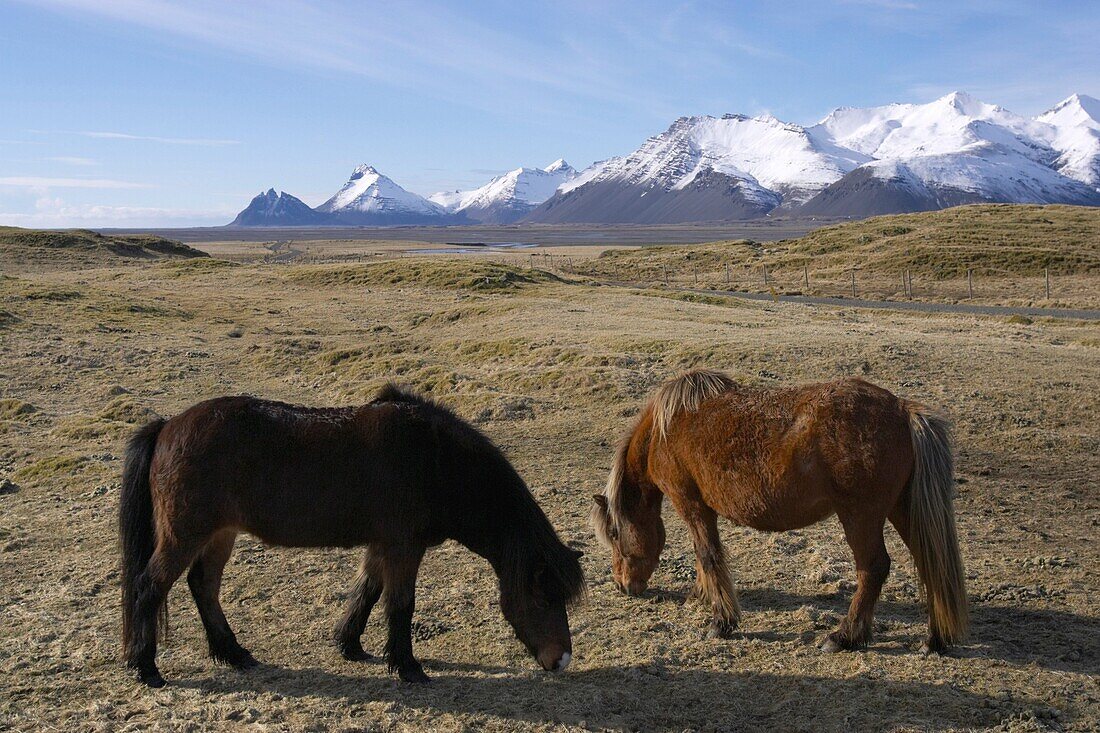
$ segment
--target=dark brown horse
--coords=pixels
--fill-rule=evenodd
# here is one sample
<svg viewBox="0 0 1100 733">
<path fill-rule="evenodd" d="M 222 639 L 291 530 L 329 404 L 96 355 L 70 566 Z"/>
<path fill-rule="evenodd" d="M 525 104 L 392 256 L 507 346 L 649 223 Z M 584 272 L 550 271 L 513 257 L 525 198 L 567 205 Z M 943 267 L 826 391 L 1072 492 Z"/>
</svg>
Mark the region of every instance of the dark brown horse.
<svg viewBox="0 0 1100 733">
<path fill-rule="evenodd" d="M 354 661 L 367 658 L 359 640 L 373 605 L 384 596 L 388 629 L 385 651 L 389 667 L 409 682 L 428 680 L 413 654 L 411 636 L 415 582 L 425 549 L 452 538 L 488 560 L 499 578 L 501 610 L 526 648 L 547 670 L 564 670 L 572 656 L 566 606 L 584 592 L 578 552 L 565 546 L 510 463 L 488 439 L 444 407 L 389 386 L 367 405 L 337 409 L 311 409 L 242 396 L 206 400 L 169 420 L 151 422 L 134 435 L 127 450 L 120 509 L 122 560 L 123 642 L 126 661 L 149 686 L 164 685 L 155 663 L 157 618 L 172 585 L 184 571 L 204 625 L 212 657 L 242 669 L 257 664 L 231 631 L 218 601 L 222 573 L 238 532 L 249 532 L 269 544 L 296 547 L 367 546 L 362 566 L 334 639 L 345 657 Z"/>
<path fill-rule="evenodd" d="M 928 606 L 930 632 L 923 649 L 936 652 L 966 636 L 968 612 L 963 569 L 955 530 L 953 461 L 948 422 L 928 408 L 858 379 L 770 390 L 741 386 L 719 372 L 694 370 L 664 384 L 652 396 L 633 429 L 620 446 L 604 494 L 596 496 L 591 519 L 598 535 L 612 550 L 612 572 L 617 585 L 632 596 L 643 592 L 666 540 L 660 509 L 665 495 L 690 529 L 696 555 L 696 596 L 712 609 L 711 635 L 728 636 L 739 622 L 740 610 L 716 524 L 719 515 L 739 524 L 768 532 L 804 528 L 836 513 L 855 559 L 859 584 L 846 617 L 821 647 L 827 651 L 857 648 L 871 640 L 873 609 L 891 564 L 883 539 L 884 524 L 889 519 L 912 554 Z"/>
</svg>

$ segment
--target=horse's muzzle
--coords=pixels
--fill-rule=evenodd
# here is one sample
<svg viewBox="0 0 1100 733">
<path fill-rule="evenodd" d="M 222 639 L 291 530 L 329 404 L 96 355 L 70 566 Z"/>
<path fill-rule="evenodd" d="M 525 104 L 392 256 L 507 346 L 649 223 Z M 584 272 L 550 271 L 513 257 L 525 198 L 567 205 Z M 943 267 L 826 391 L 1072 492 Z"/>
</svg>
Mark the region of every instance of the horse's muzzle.
<svg viewBox="0 0 1100 733">
<path fill-rule="evenodd" d="M 537 659 L 540 664 L 546 671 L 557 672 L 563 672 L 570 664 L 572 656 L 570 651 L 564 650 L 560 648 L 551 648 L 544 650 L 537 655 Z"/>
</svg>

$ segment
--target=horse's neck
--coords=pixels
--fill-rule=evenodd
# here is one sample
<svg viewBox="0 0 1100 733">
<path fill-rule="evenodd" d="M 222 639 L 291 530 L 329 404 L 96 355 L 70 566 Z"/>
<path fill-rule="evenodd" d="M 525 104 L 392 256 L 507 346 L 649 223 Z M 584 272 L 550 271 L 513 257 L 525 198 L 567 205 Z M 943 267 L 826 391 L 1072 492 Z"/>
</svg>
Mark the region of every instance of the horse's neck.
<svg viewBox="0 0 1100 733">
<path fill-rule="evenodd" d="M 517 529 L 522 524 L 513 508 L 514 504 L 508 497 L 491 496 L 476 509 L 470 508 L 459 516 L 453 517 L 451 538 L 475 553 L 485 558 L 495 565 L 510 553 L 519 541 Z"/>
<path fill-rule="evenodd" d="M 457 540 L 474 553 L 482 557 L 489 563 L 502 585 L 515 574 L 512 570 L 516 565 L 520 554 L 529 550 L 518 533 L 504 530 L 489 537 L 465 538 Z"/>
</svg>

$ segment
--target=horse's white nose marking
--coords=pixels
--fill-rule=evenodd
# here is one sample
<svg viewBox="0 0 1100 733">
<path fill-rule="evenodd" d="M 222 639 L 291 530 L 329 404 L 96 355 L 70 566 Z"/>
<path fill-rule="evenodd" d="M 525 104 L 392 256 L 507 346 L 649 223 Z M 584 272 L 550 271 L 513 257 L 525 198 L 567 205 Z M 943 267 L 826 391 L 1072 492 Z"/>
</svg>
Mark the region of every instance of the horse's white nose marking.
<svg viewBox="0 0 1100 733">
<path fill-rule="evenodd" d="M 569 652 L 565 652 L 560 659 L 557 664 L 555 671 L 562 672 L 566 670 L 569 665 L 571 661 L 571 655 Z"/>
</svg>

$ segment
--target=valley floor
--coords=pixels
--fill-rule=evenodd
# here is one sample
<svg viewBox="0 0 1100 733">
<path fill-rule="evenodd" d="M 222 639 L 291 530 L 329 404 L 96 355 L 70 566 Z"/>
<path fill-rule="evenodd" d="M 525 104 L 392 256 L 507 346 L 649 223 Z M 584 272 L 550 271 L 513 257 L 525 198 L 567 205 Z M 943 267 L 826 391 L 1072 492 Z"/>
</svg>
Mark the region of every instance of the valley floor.
<svg viewBox="0 0 1100 733">
<path fill-rule="evenodd" d="M 422 257 L 361 264 L 242 264 L 205 260 L 71 270 L 10 271 L 0 281 L 0 474 L 19 486 L 0 495 L 0 729 L 28 730 L 657 730 L 1095 730 L 1100 723 L 1100 326 L 1095 322 L 811 307 L 725 298 L 694 304 L 658 292 L 573 284 L 542 273 L 468 259 Z M 584 548 L 590 597 L 571 614 L 575 662 L 561 677 L 538 672 L 500 615 L 494 578 L 487 564 L 452 543 L 430 552 L 418 582 L 415 645 L 433 684 L 419 688 L 398 684 L 381 663 L 345 663 L 327 640 L 358 561 L 355 551 L 271 549 L 243 536 L 227 569 L 222 601 L 240 640 L 265 664 L 248 674 L 217 666 L 206 657 L 201 625 L 183 582 L 171 593 L 171 634 L 160 655 L 168 686 L 156 692 L 139 687 L 120 666 L 116 515 L 123 443 L 130 430 L 153 413 L 170 415 L 207 396 L 244 392 L 313 405 L 364 403 L 389 378 L 428 392 L 476 423 L 504 448 L 565 540 Z M 696 365 L 719 367 L 749 384 L 775 385 L 859 374 L 899 394 L 942 407 L 956 420 L 959 472 L 957 512 L 972 604 L 973 639 L 948 657 L 915 655 L 925 627 L 911 560 L 891 528 L 886 533 L 894 565 L 876 616 L 875 642 L 864 652 L 825 656 L 816 646 L 842 615 L 853 591 L 854 567 L 835 518 L 803 531 L 769 535 L 722 525 L 745 612 L 741 635 L 728 641 L 705 640 L 706 612 L 689 599 L 695 564 L 685 529 L 668 508 L 669 543 L 646 597 L 628 599 L 610 582 L 609 557 L 586 526 L 591 495 L 603 487 L 615 443 L 650 389 L 677 371 Z M 367 629 L 365 648 L 379 653 L 385 633 L 375 617 Z"/>
</svg>

